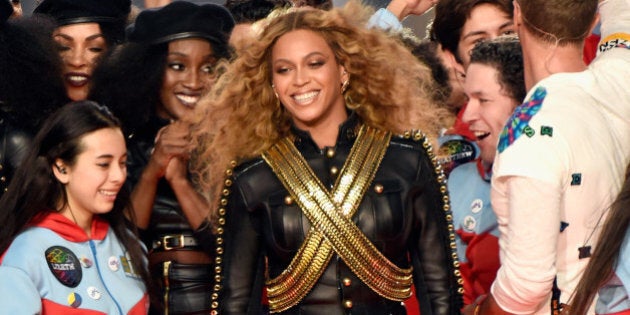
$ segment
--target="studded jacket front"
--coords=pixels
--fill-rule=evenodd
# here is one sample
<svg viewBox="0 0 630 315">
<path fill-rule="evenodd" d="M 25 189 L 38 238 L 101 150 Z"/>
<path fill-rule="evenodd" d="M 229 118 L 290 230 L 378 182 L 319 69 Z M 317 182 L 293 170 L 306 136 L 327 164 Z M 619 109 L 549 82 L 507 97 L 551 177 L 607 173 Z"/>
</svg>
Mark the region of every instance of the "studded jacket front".
<svg viewBox="0 0 630 315">
<path fill-rule="evenodd" d="M 459 274 L 454 265 L 454 245 L 450 239 L 453 234 L 445 186 L 420 138 L 393 136 L 374 179 L 367 190 L 352 221 L 387 259 L 401 268 L 413 268 L 414 285 L 422 314 L 458 314 L 461 304 L 458 280 Z M 225 224 L 218 238 L 223 255 L 219 256 L 215 289 L 219 293 L 216 306 L 220 314 L 260 314 L 261 302 L 265 279 L 275 278 L 286 269 L 302 244 L 311 228 L 311 224 L 268 165 L 260 158 L 238 165 L 234 172 L 226 207 Z M 297 304 L 281 314 L 407 314 L 404 305 L 380 296 L 374 292 L 354 274 L 341 257 L 335 254 L 310 292 Z M 335 147 L 319 149 L 306 132 L 294 130 L 295 139 L 294 143 L 320 181 L 328 188 L 332 187 L 354 143 L 360 123 L 354 114 L 341 128 Z"/>
</svg>

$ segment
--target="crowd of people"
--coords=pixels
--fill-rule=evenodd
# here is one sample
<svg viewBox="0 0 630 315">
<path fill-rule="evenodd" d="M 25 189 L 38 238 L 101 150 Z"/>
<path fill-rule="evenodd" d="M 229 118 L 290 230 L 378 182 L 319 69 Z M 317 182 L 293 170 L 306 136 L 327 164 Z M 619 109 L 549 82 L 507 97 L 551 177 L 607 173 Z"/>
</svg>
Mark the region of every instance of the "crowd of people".
<svg viewBox="0 0 630 315">
<path fill-rule="evenodd" d="M 22 11 L 19 0 L 0 1 L 0 314 L 372 314 L 377 315 L 488 314 L 630 315 L 630 214 L 630 84 L 625 73 L 630 67 L 630 0 L 392 0 L 380 8 L 353 0 L 339 7 L 327 0 L 229 0 L 223 5 L 200 1 L 147 0 L 141 9 L 128 0 L 42 0 L 30 14 Z M 435 16 L 422 39 L 402 24 L 406 17 L 430 12 Z"/>
</svg>

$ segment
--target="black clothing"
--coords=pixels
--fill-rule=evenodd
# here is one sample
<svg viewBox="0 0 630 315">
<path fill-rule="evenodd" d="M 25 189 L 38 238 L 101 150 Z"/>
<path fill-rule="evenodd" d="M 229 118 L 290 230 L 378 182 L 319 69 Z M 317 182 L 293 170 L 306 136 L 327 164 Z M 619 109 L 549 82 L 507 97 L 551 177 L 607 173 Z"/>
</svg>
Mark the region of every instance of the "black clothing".
<svg viewBox="0 0 630 315">
<path fill-rule="evenodd" d="M 458 314 L 461 304 L 449 237 L 452 233 L 448 228 L 441 187 L 434 167 L 421 142 L 394 135 L 373 181 L 364 196 L 352 220 L 382 254 L 399 267 L 406 268 L 413 266 L 414 283 L 422 314 Z M 268 278 L 275 278 L 287 267 L 302 244 L 311 226 L 309 221 L 295 203 L 287 202 L 288 192 L 267 164 L 260 158 L 238 165 L 234 170 L 226 212 L 225 221 L 222 291 L 219 296 L 220 314 L 260 314 L 260 301 L 267 264 Z M 300 303 L 281 314 L 407 314 L 400 302 L 388 300 L 376 294 L 356 276 L 336 253 L 313 289 Z M 355 141 L 360 123 L 354 114 L 341 127 L 336 147 L 319 149 L 307 133 L 294 128 L 295 145 L 323 184 L 331 189 Z"/>
<path fill-rule="evenodd" d="M 0 198 L 7 189 L 11 179 L 19 165 L 24 161 L 27 155 L 34 136 L 31 133 L 21 129 L 10 123 L 9 119 L 4 112 L 0 112 L 3 117 L 0 117 Z"/>
<path fill-rule="evenodd" d="M 210 308 L 211 274 L 212 264 L 182 264 L 171 260 L 165 269 L 164 261 L 150 266 L 157 292 L 157 298 L 152 299 L 151 314 L 159 314 L 163 312 L 157 303 L 164 302 L 165 296 L 168 301 L 168 314 L 207 314 Z M 174 250 L 199 250 L 199 241 L 194 238 L 193 231 L 184 215 L 176 197 L 168 182 L 163 177 L 159 182 L 148 229 L 141 231 L 141 237 L 150 252 Z M 133 187 L 137 184 L 144 169 L 149 162 L 154 145 L 155 136 L 159 129 L 167 125 L 169 121 L 153 117 L 145 127 L 127 137 L 128 160 L 127 158 L 128 177 L 127 184 Z"/>
</svg>

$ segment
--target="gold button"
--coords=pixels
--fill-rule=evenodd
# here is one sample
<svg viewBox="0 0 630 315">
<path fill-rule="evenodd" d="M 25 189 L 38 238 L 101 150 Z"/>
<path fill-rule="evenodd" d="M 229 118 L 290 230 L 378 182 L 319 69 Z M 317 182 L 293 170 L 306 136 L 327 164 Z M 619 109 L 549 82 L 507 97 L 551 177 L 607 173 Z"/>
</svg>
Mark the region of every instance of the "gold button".
<svg viewBox="0 0 630 315">
<path fill-rule="evenodd" d="M 293 202 L 293 200 L 291 196 L 286 196 L 284 199 L 284 203 L 287 205 L 291 205 Z"/>
<path fill-rule="evenodd" d="M 342 281 L 344 286 L 349 287 L 352 283 L 351 279 L 348 278 L 344 278 Z"/>
<path fill-rule="evenodd" d="M 329 158 L 333 158 L 335 155 L 335 150 L 332 148 L 328 148 L 326 152 L 326 156 Z"/>
<path fill-rule="evenodd" d="M 1 177 L 0 178 L 1 183 L 2 182 L 6 182 L 6 178 L 7 177 L 3 176 Z"/>
<path fill-rule="evenodd" d="M 345 300 L 344 303 L 344 307 L 347 309 L 349 309 L 353 307 L 353 304 L 351 300 Z"/>
<path fill-rule="evenodd" d="M 3 170 L 3 166 L 4 165 L 0 164 L 0 171 Z"/>
<path fill-rule="evenodd" d="M 383 185 L 379 184 L 377 184 L 374 186 L 374 190 L 377 194 L 381 194 L 384 190 L 384 189 Z"/>
<path fill-rule="evenodd" d="M 337 175 L 339 171 L 337 167 L 333 166 L 332 168 L 331 166 L 330 173 L 333 175 Z"/>
</svg>

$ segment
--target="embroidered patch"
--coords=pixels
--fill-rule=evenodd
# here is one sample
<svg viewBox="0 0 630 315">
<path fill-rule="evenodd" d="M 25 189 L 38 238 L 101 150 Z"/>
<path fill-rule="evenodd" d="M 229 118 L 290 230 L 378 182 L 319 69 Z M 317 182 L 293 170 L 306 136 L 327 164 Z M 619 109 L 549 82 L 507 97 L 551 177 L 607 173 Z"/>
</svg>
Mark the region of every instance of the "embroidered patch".
<svg viewBox="0 0 630 315">
<path fill-rule="evenodd" d="M 509 119 L 500 136 L 498 147 L 498 151 L 501 153 L 523 134 L 525 134 L 529 137 L 531 137 L 536 133 L 528 124 L 532 117 L 540 110 L 543 101 L 547 93 L 545 87 L 538 87 L 534 92 L 528 101 L 518 106 Z"/>
<path fill-rule="evenodd" d="M 459 136 L 449 137 L 450 139 L 447 140 L 439 147 L 438 160 L 446 171 L 446 173 L 450 173 L 451 170 L 457 166 L 474 160 L 477 155 L 477 150 L 474 144 L 467 140 Z"/>
<path fill-rule="evenodd" d="M 599 52 L 604 52 L 614 48 L 623 48 L 630 49 L 630 34 L 624 33 L 614 33 L 601 40 L 599 46 Z"/>
<path fill-rule="evenodd" d="M 553 127 L 547 126 L 541 126 L 541 130 L 540 132 L 541 136 L 547 136 L 552 137 L 553 135 Z"/>
<path fill-rule="evenodd" d="M 569 225 L 569 223 L 562 221 L 560 223 L 560 232 L 563 232 Z"/>
<path fill-rule="evenodd" d="M 77 308 L 81 305 L 82 301 L 82 300 L 81 296 L 77 293 L 74 292 L 69 294 L 67 299 L 68 305 L 69 305 L 73 308 Z"/>
<path fill-rule="evenodd" d="M 126 253 L 126 256 L 120 256 L 120 260 L 124 273 L 127 277 L 130 277 L 139 279 L 140 277 L 133 267 L 132 261 L 131 261 L 130 257 L 127 256 L 128 253 Z"/>
<path fill-rule="evenodd" d="M 93 286 L 89 286 L 86 291 L 89 297 L 94 300 L 99 300 L 102 296 L 102 295 L 98 288 L 97 288 Z"/>
<path fill-rule="evenodd" d="M 480 199 L 476 199 L 471 202 L 470 208 L 472 212 L 473 213 L 477 213 L 481 211 L 483 207 L 483 201 Z"/>
<path fill-rule="evenodd" d="M 64 285 L 68 287 L 74 288 L 81 282 L 82 276 L 82 270 L 78 259 L 74 253 L 65 247 L 59 246 L 54 246 L 47 249 L 45 253 L 46 260 L 49 268 L 55 277 Z"/>
<path fill-rule="evenodd" d="M 571 186 L 581 185 L 581 181 L 582 177 L 581 173 L 575 173 L 571 175 L 572 179 L 571 182 Z"/>
<path fill-rule="evenodd" d="M 476 219 L 472 216 L 468 215 L 470 216 L 466 216 L 463 221 L 463 228 L 467 231 L 471 232 L 475 230 L 477 224 Z"/>
</svg>

